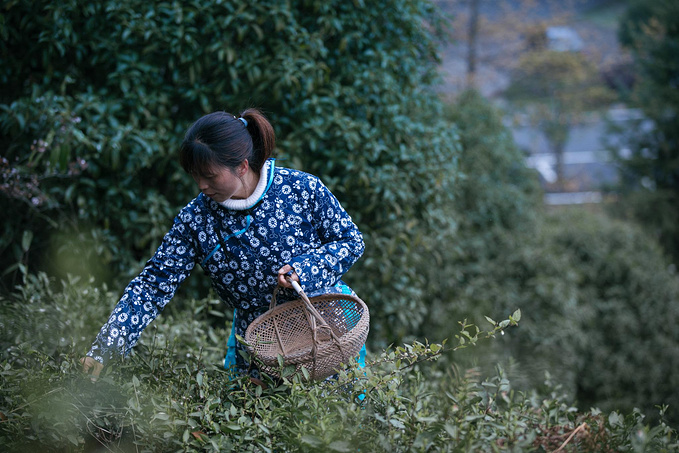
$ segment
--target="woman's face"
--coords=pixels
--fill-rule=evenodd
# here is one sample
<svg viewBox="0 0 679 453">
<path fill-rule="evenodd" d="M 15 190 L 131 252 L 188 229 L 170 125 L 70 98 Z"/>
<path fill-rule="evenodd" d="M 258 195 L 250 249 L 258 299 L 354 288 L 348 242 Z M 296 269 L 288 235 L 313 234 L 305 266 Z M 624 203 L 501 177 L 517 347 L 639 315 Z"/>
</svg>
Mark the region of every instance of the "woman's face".
<svg viewBox="0 0 679 453">
<path fill-rule="evenodd" d="M 244 173 L 245 168 L 238 167 L 233 170 L 227 167 L 219 166 L 213 166 L 204 174 L 194 174 L 192 175 L 200 190 L 207 196 L 218 202 L 222 202 L 232 198 L 246 198 L 241 195 L 245 190 L 240 172 Z"/>
</svg>

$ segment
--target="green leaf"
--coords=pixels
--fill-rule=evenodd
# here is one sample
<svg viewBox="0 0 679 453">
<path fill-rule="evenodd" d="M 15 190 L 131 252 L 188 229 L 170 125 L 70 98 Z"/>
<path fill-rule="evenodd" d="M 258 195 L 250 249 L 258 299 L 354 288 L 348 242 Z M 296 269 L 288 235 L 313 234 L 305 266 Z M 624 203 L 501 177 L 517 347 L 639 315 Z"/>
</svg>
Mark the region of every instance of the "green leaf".
<svg viewBox="0 0 679 453">
<path fill-rule="evenodd" d="M 521 311 L 522 310 L 518 309 L 513 313 L 512 318 L 513 320 L 518 323 L 520 321 L 521 317 Z"/>
<path fill-rule="evenodd" d="M 295 373 L 296 369 L 296 367 L 292 365 L 291 365 L 284 367 L 281 373 L 281 377 L 284 378 L 290 376 Z"/>
<path fill-rule="evenodd" d="M 66 436 L 69 441 L 74 445 L 78 446 L 80 444 L 80 440 L 77 435 L 71 434 L 67 434 Z"/>
<path fill-rule="evenodd" d="M 608 421 L 611 427 L 623 427 L 624 423 L 623 422 L 623 417 L 619 414 L 614 411 L 609 414 Z"/>
<path fill-rule="evenodd" d="M 391 418 L 393 419 L 389 419 L 389 423 L 393 426 L 398 429 L 403 429 L 405 428 L 405 424 L 400 420 L 396 419 Z"/>
<path fill-rule="evenodd" d="M 332 441 L 327 447 L 329 451 L 344 453 L 352 451 L 355 451 L 352 448 L 350 443 L 346 441 Z"/>
<path fill-rule="evenodd" d="M 305 434 L 300 439 L 302 444 L 313 448 L 317 448 L 321 447 L 323 443 L 321 439 L 316 436 L 309 434 Z"/>
<path fill-rule="evenodd" d="M 22 249 L 24 252 L 28 252 L 34 236 L 33 232 L 29 230 L 24 230 L 22 237 L 21 244 Z"/>
</svg>

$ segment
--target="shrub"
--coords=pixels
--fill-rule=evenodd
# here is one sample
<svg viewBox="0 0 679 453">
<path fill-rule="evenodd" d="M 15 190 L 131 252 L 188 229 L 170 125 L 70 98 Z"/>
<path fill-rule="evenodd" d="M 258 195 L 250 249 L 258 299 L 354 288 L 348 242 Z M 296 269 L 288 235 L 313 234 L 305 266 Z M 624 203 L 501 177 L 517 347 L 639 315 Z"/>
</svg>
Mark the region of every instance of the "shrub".
<svg viewBox="0 0 679 453">
<path fill-rule="evenodd" d="M 365 235 L 368 251 L 358 266 L 352 286 L 371 303 L 375 313 L 372 339 L 395 341 L 422 323 L 427 300 L 421 274 L 428 265 L 427 252 L 450 236 L 452 217 L 446 213 L 457 174 L 458 139 L 454 127 L 442 119 L 441 104 L 430 88 L 436 80 L 438 10 L 425 0 L 393 0 L 378 3 L 302 0 L 290 2 L 264 1 L 248 4 L 197 0 L 177 3 L 109 0 L 84 6 L 73 0 L 43 1 L 19 0 L 6 5 L 0 25 L 2 65 L 0 72 L 0 144 L 6 151 L 0 209 L 9 214 L 0 243 L 0 271 L 5 272 L 5 290 L 11 290 L 24 273 L 44 269 L 62 278 L 77 271 L 104 281 L 129 279 L 156 248 L 176 212 L 197 193 L 191 179 L 183 175 L 173 156 L 185 129 L 204 112 L 258 105 L 274 120 L 282 163 L 318 174 L 345 205 Z M 31 236 L 25 249 L 14 245 Z"/>
<path fill-rule="evenodd" d="M 649 414 L 653 413 L 655 406 L 665 403 L 670 405 L 669 418 L 679 421 L 679 401 L 675 390 L 679 384 L 675 366 L 679 358 L 679 331 L 676 327 L 679 322 L 679 279 L 654 240 L 634 226 L 591 214 L 567 212 L 555 218 L 553 225 L 554 252 L 568 256 L 572 271 L 576 273 L 578 296 L 577 310 L 580 318 L 582 341 L 575 351 L 579 360 L 577 397 L 581 404 L 626 410 L 637 407 Z"/>
<path fill-rule="evenodd" d="M 222 368 L 220 354 L 200 354 L 198 343 L 180 351 L 173 349 L 178 343 L 157 341 L 154 335 L 145 335 L 135 353 L 125 361 L 108 367 L 95 385 L 79 371 L 78 355 L 70 346 L 53 351 L 47 343 L 24 338 L 17 342 L 3 334 L 1 348 L 13 351 L 0 360 L 0 445 L 6 451 L 90 451 L 103 448 L 113 451 L 145 450 L 152 451 L 412 451 L 490 452 L 499 450 L 550 451 L 564 445 L 571 451 L 672 451 L 677 449 L 677 434 L 663 422 L 649 426 L 639 412 L 604 414 L 598 411 L 581 412 L 562 402 L 557 386 L 545 394 L 516 392 L 500 368 L 495 376 L 483 379 L 476 370 L 461 372 L 454 368 L 441 367 L 436 359 L 500 332 L 497 326 L 484 331 L 464 322 L 451 345 L 412 343 L 370 357 L 368 368 L 343 371 L 336 381 L 306 382 L 300 375 L 288 375 L 278 383 L 267 379 L 268 388 L 231 375 Z M 72 282 L 64 284 L 65 299 L 45 288 L 45 281 L 31 280 L 28 285 L 35 309 L 47 308 L 45 319 L 26 318 L 20 322 L 31 332 L 38 332 L 46 319 L 56 327 L 63 312 L 70 312 L 89 305 L 97 309 L 106 290 L 95 290 L 87 284 Z M 158 333 L 181 332 L 182 340 L 195 331 L 194 310 L 184 310 L 157 320 Z M 200 318 L 212 305 L 212 300 L 196 301 Z M 520 316 L 516 313 L 499 325 L 508 327 Z M 13 302 L 19 304 L 27 301 L 27 293 L 20 293 Z M 210 346 L 210 335 L 199 340 Z M 18 310 L 9 319 L 22 316 Z M 225 332 L 213 332 L 223 339 Z M 50 331 L 63 334 L 58 328 Z"/>
<path fill-rule="evenodd" d="M 625 100 L 629 105 L 640 109 L 643 114 L 643 120 L 629 122 L 623 130 L 619 130 L 614 153 L 621 168 L 621 184 L 616 188 L 621 196 L 622 210 L 641 224 L 658 240 L 676 265 L 679 260 L 679 225 L 676 207 L 679 200 L 679 165 L 679 136 L 676 117 L 679 113 L 679 98 L 677 94 L 676 81 L 679 76 L 679 64 L 674 56 L 679 42 L 679 31 L 676 26 L 679 15 L 679 6 L 670 0 L 635 1 L 629 3 L 628 9 L 620 19 L 619 36 L 621 44 L 630 51 L 636 76 L 633 91 Z"/>
<path fill-rule="evenodd" d="M 454 199 L 450 201 L 448 215 L 452 216 L 456 225 L 455 233 L 435 243 L 429 260 L 436 262 L 425 269 L 429 294 L 427 322 L 418 334 L 432 338 L 444 338 L 450 334 L 450 320 L 469 318 L 479 322 L 483 320 L 483 314 L 491 312 L 498 297 L 507 299 L 504 310 L 514 310 L 521 307 L 521 298 L 517 298 L 515 284 L 508 276 L 502 276 L 504 264 L 496 264 L 520 252 L 524 234 L 531 236 L 540 212 L 540 192 L 537 177 L 534 171 L 526 167 L 523 153 L 512 140 L 511 132 L 502 124 L 501 113 L 477 92 L 467 91 L 445 107 L 446 118 L 459 130 L 461 149 L 458 163 L 461 176 L 454 185 Z"/>
<path fill-rule="evenodd" d="M 546 371 L 582 406 L 629 412 L 635 407 L 652 418 L 658 405 L 670 404 L 666 415 L 673 423 L 677 420 L 674 364 L 677 360 L 677 299 L 679 295 L 679 280 L 653 239 L 645 235 L 638 227 L 600 215 L 574 209 L 554 212 L 539 223 L 534 236 L 514 236 L 515 246 L 484 269 L 486 274 L 470 282 L 465 289 L 468 296 L 495 302 L 488 312 L 500 312 L 519 307 L 526 313 L 521 326 L 510 338 L 503 338 L 488 359 L 491 364 L 498 360 L 506 364 L 509 374 L 520 388 L 536 388 Z M 516 367 L 516 374 L 512 370 L 512 361 Z"/>
</svg>

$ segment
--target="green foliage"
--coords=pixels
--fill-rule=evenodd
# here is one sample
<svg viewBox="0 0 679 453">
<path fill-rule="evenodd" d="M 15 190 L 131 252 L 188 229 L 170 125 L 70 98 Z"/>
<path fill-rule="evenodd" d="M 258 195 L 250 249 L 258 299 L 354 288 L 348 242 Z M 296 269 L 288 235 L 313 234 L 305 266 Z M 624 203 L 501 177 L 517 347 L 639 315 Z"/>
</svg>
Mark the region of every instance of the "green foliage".
<svg viewBox="0 0 679 453">
<path fill-rule="evenodd" d="M 289 126 L 282 135 L 281 149 L 291 156 L 296 165 L 322 177 L 357 222 L 366 239 L 366 253 L 346 278 L 358 293 L 368 299 L 373 313 L 371 332 L 386 343 L 399 340 L 420 325 L 426 313 L 428 291 L 420 275 L 430 266 L 429 255 L 453 233 L 453 219 L 449 210 L 457 174 L 458 139 L 454 126 L 442 119 L 442 104 L 430 90 L 436 74 L 436 43 L 433 31 L 438 25 L 437 10 L 425 1 L 395 1 L 368 4 L 341 2 L 318 3 L 316 13 L 321 19 L 300 15 L 299 20 L 318 54 L 313 67 L 325 69 L 315 74 L 313 89 L 305 85 L 284 108 L 290 111 L 280 118 L 279 124 Z"/>
<path fill-rule="evenodd" d="M 676 55 L 679 44 L 679 4 L 670 0 L 655 0 L 646 2 L 634 1 L 621 21 L 620 41 L 632 53 L 636 75 L 636 83 L 628 102 L 631 106 L 640 108 L 645 118 L 630 125 L 626 130 L 620 131 L 621 142 L 631 155 L 624 155 L 619 161 L 623 181 L 619 190 L 623 196 L 623 211 L 646 227 L 660 242 L 676 264 L 679 259 L 679 219 L 676 208 L 679 203 L 679 159 L 679 129 L 677 125 L 679 110 L 679 97 L 676 86 L 679 75 L 679 66 Z"/>
<path fill-rule="evenodd" d="M 476 91 L 468 91 L 463 93 L 452 103 L 447 106 L 446 117 L 457 126 L 460 135 L 461 149 L 459 168 L 462 176 L 456 185 L 455 210 L 459 218 L 458 223 L 459 234 L 468 240 L 474 237 L 485 241 L 500 231 L 514 231 L 523 229 L 535 220 L 541 197 L 537 175 L 534 170 L 527 168 L 524 162 L 525 155 L 514 143 L 510 130 L 503 125 L 501 112 L 496 109 Z"/>
<path fill-rule="evenodd" d="M 525 54 L 519 62 L 512 77 L 512 83 L 505 93 L 510 99 L 525 103 L 553 104 L 555 109 L 566 114 L 572 114 L 583 113 L 599 106 L 603 103 L 613 101 L 612 96 L 608 94 L 598 77 L 596 67 L 581 53 L 546 50 L 540 50 Z"/>
<path fill-rule="evenodd" d="M 194 327 L 197 306 L 199 319 L 213 306 L 213 300 L 194 301 L 195 308 L 172 313 L 173 319 L 159 318 L 157 335 L 144 335 L 142 347 L 116 367 L 107 367 L 96 384 L 80 373 L 78 357 L 69 347 L 53 351 L 45 342 L 13 341 L 10 334 L 2 335 L 1 351 L 14 351 L 0 360 L 0 445 L 4 451 L 87 452 L 102 448 L 108 451 L 408 451 L 492 452 L 497 451 L 552 451 L 564 444 L 568 451 L 677 451 L 677 434 L 663 422 L 650 426 L 639 412 L 604 414 L 598 411 L 580 412 L 562 401 L 557 387 L 551 386 L 546 394 L 516 392 L 500 368 L 494 376 L 483 379 L 476 370 L 460 372 L 455 368 L 439 367 L 439 357 L 484 341 L 519 322 L 519 312 L 484 329 L 462 322 L 454 345 L 415 343 L 393 348 L 371 357 L 367 369 L 350 368 L 333 381 L 307 382 L 298 374 L 276 382 L 266 379 L 263 387 L 214 365 L 222 360 L 216 356 L 200 353 L 194 344 L 182 351 L 155 339 L 169 325 L 185 339 Z M 1 319 L 19 319 L 30 332 L 38 332 L 45 321 L 57 327 L 63 314 L 100 305 L 108 290 L 95 290 L 88 284 L 75 282 L 63 283 L 64 299 L 48 287 L 46 280 L 29 280 L 26 293 L 16 293 L 10 305 L 33 304 L 31 308 L 47 310 L 44 318 L 22 317 L 18 310 Z M 513 327 L 506 332 L 511 337 L 517 330 Z"/>
<path fill-rule="evenodd" d="M 38 351 L 51 357 L 76 351 L 87 351 L 103 320 L 107 318 L 118 299 L 118 294 L 105 286 L 97 287 L 93 279 L 86 281 L 76 277 L 72 277 L 58 285 L 44 273 L 27 276 L 25 284 L 18 288 L 16 292 L 5 298 L 0 298 L 0 340 L 3 346 L 0 356 L 1 360 L 19 360 L 24 351 Z M 184 357 L 192 351 L 199 351 L 208 360 L 215 362 L 223 361 L 224 349 L 223 342 L 227 335 L 229 322 L 223 314 L 224 303 L 212 297 L 198 300 L 192 299 L 169 305 L 162 314 L 162 322 L 154 323 L 145 338 L 153 338 L 153 347 L 171 350 L 178 357 Z"/>
<path fill-rule="evenodd" d="M 507 286 L 513 284 L 509 278 L 503 279 L 495 271 L 502 271 L 496 264 L 501 257 L 515 254 L 521 234 L 531 234 L 538 214 L 540 192 L 536 173 L 525 166 L 523 154 L 513 142 L 510 131 L 502 124 L 500 113 L 474 90 L 462 94 L 446 108 L 446 118 L 456 125 L 459 132 L 461 147 L 459 162 L 460 177 L 455 184 L 451 213 L 458 224 L 454 237 L 437 243 L 431 256 L 437 265 L 427 267 L 426 275 L 429 292 L 427 303 L 429 313 L 419 332 L 420 337 L 444 338 L 450 335 L 450 320 L 467 317 L 479 322 L 483 319 L 481 314 L 490 312 L 496 305 L 493 300 L 507 300 L 502 310 L 515 310 L 524 301 L 513 297 Z"/>
<path fill-rule="evenodd" d="M 497 231 L 485 254 L 477 253 L 480 258 L 464 263 L 455 290 L 449 310 L 464 310 L 477 318 L 483 313 L 503 312 L 520 308 L 525 313 L 520 328 L 509 338 L 503 338 L 482 354 L 464 355 L 464 363 L 477 364 L 487 369 L 499 362 L 503 364 L 518 388 L 527 389 L 539 387 L 547 371 L 563 386 L 567 395 L 576 396 L 579 358 L 575 350 L 582 346 L 588 334 L 582 327 L 580 319 L 577 273 L 567 255 L 554 249 L 554 237 L 545 228 L 543 219 L 538 218 L 534 223 L 527 223 L 523 229 L 512 231 Z M 483 251 L 482 245 L 477 245 L 478 249 Z"/>
<path fill-rule="evenodd" d="M 21 290 L 0 301 L 1 375 L 0 442 L 14 449 L 93 450 L 99 440 L 121 450 L 140 440 L 151 450 L 329 450 L 448 451 L 555 450 L 568 439 L 571 451 L 668 451 L 676 447 L 676 434 L 664 425 L 648 426 L 634 404 L 651 417 L 654 405 L 669 402 L 668 418 L 676 408 L 672 364 L 676 339 L 670 327 L 676 315 L 676 280 L 646 238 L 627 226 L 588 217 L 540 222 L 535 180 L 494 110 L 474 93 L 465 93 L 448 112 L 429 90 L 435 79 L 437 12 L 427 1 L 395 0 L 367 5 L 363 2 L 265 1 L 252 3 L 104 1 L 83 6 L 78 1 L 15 1 L 4 4 L 0 19 L 0 144 L 3 148 L 0 206 L 5 216 L 0 244 L 0 265 L 5 290 L 21 282 Z M 186 127 L 206 111 L 258 105 L 270 114 L 279 136 L 280 163 L 319 174 L 358 222 L 368 246 L 364 259 L 346 277 L 372 309 L 371 342 L 382 345 L 412 335 L 476 344 L 484 335 L 472 323 L 485 323 L 481 314 L 524 312 L 521 328 L 473 349 L 477 361 L 514 357 L 510 372 L 526 388 L 548 369 L 579 401 L 633 412 L 629 415 L 575 412 L 561 396 L 517 392 L 502 374 L 485 382 L 446 366 L 447 357 L 431 367 L 428 361 L 456 348 L 410 342 L 374 358 L 368 372 L 349 372 L 336 383 L 311 384 L 294 377 L 263 390 L 219 370 L 228 323 L 218 300 L 180 296 L 148 330 L 130 361 L 110 369 L 95 387 L 79 374 L 77 362 L 119 296 L 97 282 L 129 277 L 154 250 L 177 210 L 197 192 L 175 161 L 174 152 Z M 89 276 L 56 289 L 36 268 L 65 276 L 73 272 Z M 456 333 L 452 319 L 473 319 Z M 365 392 L 364 404 L 352 397 Z"/>
<path fill-rule="evenodd" d="M 80 272 L 104 280 L 134 274 L 157 246 L 173 215 L 198 192 L 176 163 L 175 152 L 185 129 L 203 113 L 218 109 L 235 110 L 252 104 L 263 108 L 273 120 L 279 138 L 280 163 L 319 174 L 356 220 L 366 239 L 368 252 L 348 278 L 360 294 L 368 295 L 375 314 L 374 338 L 398 339 L 423 321 L 426 293 L 420 273 L 430 265 L 426 254 L 452 235 L 452 216 L 447 213 L 457 175 L 458 139 L 454 127 L 441 119 L 441 103 L 429 89 L 436 79 L 436 48 L 440 19 L 436 8 L 425 0 L 392 0 L 369 5 L 363 2 L 265 1 L 248 4 L 216 1 L 150 2 L 135 0 L 98 2 L 84 7 L 74 0 L 42 1 L 17 0 L 6 5 L 0 25 L 2 65 L 0 69 L 0 143 L 7 152 L 2 168 L 4 180 L 0 207 L 11 214 L 0 242 L 0 269 L 7 290 L 17 283 L 24 270 L 47 269 L 58 276 Z M 15 246 L 24 233 L 34 236 L 28 251 Z"/>
<path fill-rule="evenodd" d="M 605 408 L 617 407 L 627 411 L 636 406 L 650 414 L 656 405 L 669 404 L 672 409 L 672 419 L 679 419 L 676 411 L 679 405 L 675 389 L 679 383 L 674 365 L 679 359 L 679 352 L 676 347 L 679 342 L 679 331 L 675 328 L 679 320 L 679 280 L 655 243 L 637 228 L 598 216 L 567 213 L 557 219 L 554 234 L 554 253 L 567 255 L 577 276 L 578 306 L 582 334 L 586 336 L 581 348 L 574 350 L 580 362 L 578 369 L 578 400 L 585 404 L 596 404 Z"/>
<path fill-rule="evenodd" d="M 75 277 L 57 287 L 44 273 L 35 275 L 28 275 L 25 284 L 19 288 L 16 293 L 7 298 L 0 298 L 0 339 L 3 345 L 0 358 L 6 360 L 14 356 L 17 361 L 24 351 L 39 351 L 50 356 L 58 355 L 77 345 L 83 347 L 90 342 L 94 332 L 92 328 L 108 316 L 114 296 L 105 287 L 97 288 L 82 283 Z"/>
<path fill-rule="evenodd" d="M 526 236 L 521 244 L 486 268 L 486 277 L 471 283 L 468 292 L 497 303 L 487 311 L 500 312 L 510 306 L 520 306 L 525 313 L 521 328 L 505 341 L 495 357 L 512 356 L 519 371 L 514 376 L 518 385 L 533 388 L 540 383 L 536 380 L 547 371 L 584 407 L 596 406 L 608 410 L 630 411 L 635 407 L 652 417 L 658 405 L 669 404 L 668 419 L 675 423 L 678 418 L 674 365 L 678 359 L 676 345 L 679 341 L 677 300 L 679 296 L 679 278 L 666 261 L 656 243 L 638 228 L 597 214 L 568 210 L 550 215 L 540 224 L 533 238 Z"/>
<path fill-rule="evenodd" d="M 458 180 L 455 204 L 459 227 L 454 243 L 441 248 L 444 266 L 434 266 L 430 274 L 430 286 L 441 291 L 431 302 L 431 313 L 419 334 L 431 338 L 443 338 L 450 335 L 450 320 L 466 317 L 482 323 L 482 314 L 513 311 L 519 306 L 525 314 L 518 330 L 509 337 L 484 347 L 483 353 L 456 355 L 456 362 L 482 365 L 487 369 L 501 361 L 517 387 L 527 389 L 539 387 L 545 371 L 582 405 L 629 411 L 636 407 L 653 417 L 656 405 L 669 403 L 668 418 L 677 421 L 673 365 L 677 339 L 676 323 L 679 282 L 651 238 L 632 226 L 597 215 L 567 211 L 545 215 L 538 207 L 536 181 L 530 171 L 521 165 L 522 157 L 495 113 L 486 102 L 473 93 L 467 93 L 450 107 L 451 119 L 458 127 L 462 148 L 459 164 L 463 176 Z"/>
<path fill-rule="evenodd" d="M 549 372 L 579 404 L 629 411 L 636 407 L 653 417 L 656 405 L 669 403 L 668 418 L 678 420 L 673 379 L 677 336 L 676 303 L 679 292 L 677 275 L 664 259 L 652 240 L 635 227 L 597 215 L 567 211 L 544 215 L 537 206 L 535 179 L 525 167 L 520 166 L 521 155 L 486 102 L 469 92 L 450 108 L 459 129 L 462 147 L 459 163 L 462 174 L 457 186 L 456 211 L 460 220 L 455 243 L 441 250 L 448 254 L 447 267 L 433 267 L 430 286 L 441 289 L 441 293 L 431 301 L 431 313 L 420 335 L 440 339 L 450 334 L 450 319 L 469 317 L 480 323 L 482 313 L 507 312 L 520 307 L 525 314 L 521 328 L 510 337 L 486 346 L 482 354 L 464 354 L 455 357 L 458 363 L 476 363 L 489 368 L 501 361 L 517 387 L 527 389 L 539 387 L 545 372 Z"/>
</svg>

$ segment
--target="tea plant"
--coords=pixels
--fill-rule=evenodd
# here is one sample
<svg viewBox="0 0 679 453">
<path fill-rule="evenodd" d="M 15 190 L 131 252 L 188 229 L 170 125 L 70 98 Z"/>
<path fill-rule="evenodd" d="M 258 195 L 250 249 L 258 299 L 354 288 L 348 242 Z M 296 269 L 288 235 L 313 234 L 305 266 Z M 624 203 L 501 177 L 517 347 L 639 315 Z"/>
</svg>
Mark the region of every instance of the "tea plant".
<svg viewBox="0 0 679 453">
<path fill-rule="evenodd" d="M 360 369 L 353 364 L 331 381 L 313 382 L 282 368 L 283 379 L 257 382 L 222 369 L 221 344 L 226 337 L 226 328 L 207 327 L 206 317 L 220 307 L 211 299 L 186 301 L 179 310 L 168 309 L 143 336 L 139 346 L 127 359 L 107 366 L 95 384 L 80 372 L 79 358 L 88 345 L 79 338 L 94 327 L 66 321 L 111 308 L 102 302 L 112 296 L 106 289 L 97 290 L 82 282 L 65 282 L 59 291 L 50 288 L 47 280 L 38 278 L 23 291 L 2 302 L 2 357 L 0 363 L 0 445 L 3 451 L 87 452 L 92 451 L 257 451 L 406 452 L 415 451 L 484 452 L 507 451 L 678 451 L 676 431 L 663 422 L 648 426 L 639 412 L 604 414 L 597 410 L 582 412 L 567 404 L 559 388 L 548 383 L 546 393 L 516 391 L 502 369 L 485 379 L 477 369 L 461 370 L 438 359 L 512 331 L 521 318 L 520 310 L 500 322 L 489 319 L 488 330 L 463 321 L 450 341 L 440 343 L 412 342 L 369 355 L 367 367 Z M 55 347 L 50 338 L 62 338 Z M 48 337 L 41 327 L 50 326 Z"/>
</svg>

